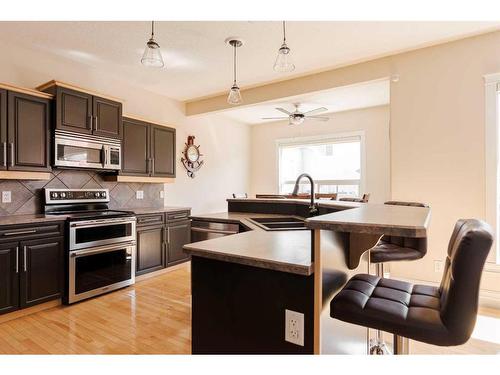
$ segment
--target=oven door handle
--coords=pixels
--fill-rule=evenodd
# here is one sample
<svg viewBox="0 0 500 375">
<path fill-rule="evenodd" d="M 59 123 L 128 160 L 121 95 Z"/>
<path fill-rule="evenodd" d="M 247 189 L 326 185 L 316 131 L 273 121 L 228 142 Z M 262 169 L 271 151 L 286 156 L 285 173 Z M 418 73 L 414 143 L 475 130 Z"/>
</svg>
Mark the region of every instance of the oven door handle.
<svg viewBox="0 0 500 375">
<path fill-rule="evenodd" d="M 106 220 L 101 222 L 97 221 L 90 221 L 74 222 L 70 224 L 71 229 L 72 228 L 76 228 L 101 226 L 105 226 L 119 224 L 131 224 L 136 222 L 135 218 L 133 219 L 119 219 L 115 220 L 111 219 L 104 219 Z"/>
<path fill-rule="evenodd" d="M 70 252 L 70 256 L 76 258 L 89 255 L 94 255 L 102 253 L 110 252 L 116 250 L 127 248 L 132 247 L 130 246 L 134 246 L 137 244 L 134 242 L 125 242 L 127 243 L 119 244 L 120 245 L 115 244 L 113 245 L 90 249 L 85 249 L 76 251 L 72 251 Z M 129 257 L 126 258 L 129 259 Z"/>
</svg>

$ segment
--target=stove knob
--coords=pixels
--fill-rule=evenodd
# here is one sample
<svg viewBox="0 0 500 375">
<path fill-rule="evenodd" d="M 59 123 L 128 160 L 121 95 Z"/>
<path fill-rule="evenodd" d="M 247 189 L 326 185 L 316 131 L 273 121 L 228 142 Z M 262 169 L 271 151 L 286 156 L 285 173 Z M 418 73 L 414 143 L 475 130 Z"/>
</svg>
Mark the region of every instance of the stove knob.
<svg viewBox="0 0 500 375">
<path fill-rule="evenodd" d="M 102 198 L 106 198 L 106 193 L 104 192 L 102 192 L 101 195 Z"/>
<path fill-rule="evenodd" d="M 66 197 L 66 193 L 62 192 L 61 191 L 60 196 L 61 198 L 65 198 Z"/>
<path fill-rule="evenodd" d="M 58 193 L 56 192 L 52 192 L 51 194 L 51 198 L 58 198 Z"/>
<path fill-rule="evenodd" d="M 97 192 L 94 194 L 96 198 L 99 198 L 100 197 L 100 193 L 98 192 Z"/>
</svg>

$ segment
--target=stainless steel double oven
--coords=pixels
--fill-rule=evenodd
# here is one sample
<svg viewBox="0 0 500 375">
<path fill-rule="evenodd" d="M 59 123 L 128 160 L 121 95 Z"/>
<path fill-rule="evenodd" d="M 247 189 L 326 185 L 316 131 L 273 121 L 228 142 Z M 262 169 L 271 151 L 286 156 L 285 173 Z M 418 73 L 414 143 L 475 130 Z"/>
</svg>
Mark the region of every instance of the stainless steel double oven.
<svg viewBox="0 0 500 375">
<path fill-rule="evenodd" d="M 108 208 L 109 194 L 108 189 L 45 189 L 45 214 L 62 214 L 67 215 L 66 246 L 67 281 L 64 302 L 69 304 L 104 293 L 133 284 L 135 280 L 136 234 L 136 219 L 133 213 L 125 211 L 116 211 Z"/>
</svg>

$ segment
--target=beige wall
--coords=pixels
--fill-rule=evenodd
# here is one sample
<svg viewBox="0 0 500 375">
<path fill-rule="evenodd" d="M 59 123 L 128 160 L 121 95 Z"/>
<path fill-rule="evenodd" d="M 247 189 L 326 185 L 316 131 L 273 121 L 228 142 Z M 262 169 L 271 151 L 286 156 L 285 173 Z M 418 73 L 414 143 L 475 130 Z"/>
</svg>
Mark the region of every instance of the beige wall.
<svg viewBox="0 0 500 375">
<path fill-rule="evenodd" d="M 194 213 L 220 211 L 227 210 L 226 198 L 233 192 L 247 191 L 249 187 L 249 126 L 228 120 L 218 115 L 201 116 L 196 119 L 188 118 L 184 115 L 184 104 L 127 84 L 126 79 L 119 81 L 111 79 L 97 70 L 80 63 L 33 50 L 22 49 L 14 45 L 0 44 L 1 51 L 10 51 L 0 59 L 0 82 L 31 88 L 52 79 L 56 79 L 124 99 L 124 112 L 171 125 L 177 128 L 177 178 L 175 183 L 166 185 L 165 201 L 169 205 L 179 205 L 192 207 Z M 196 135 L 196 144 L 201 144 L 201 151 L 204 155 L 205 164 L 194 179 L 188 178 L 180 161 L 181 151 L 188 135 Z M 148 69 L 144 67 L 144 80 L 151 79 Z"/>
<path fill-rule="evenodd" d="M 251 187 L 250 191 L 252 195 L 260 193 L 278 193 L 278 176 L 276 144 L 277 140 L 284 139 L 326 135 L 356 131 L 363 131 L 365 136 L 366 169 L 365 184 L 365 191 L 371 193 L 371 202 L 383 202 L 390 198 L 390 154 L 389 131 L 389 106 L 381 106 L 369 108 L 335 113 L 331 114 L 329 122 L 318 122 L 310 121 L 298 126 L 289 126 L 287 122 L 278 122 L 255 125 L 251 127 Z"/>
<path fill-rule="evenodd" d="M 450 234 L 457 218 L 485 218 L 485 174 L 484 89 L 483 74 L 500 72 L 500 31 L 474 37 L 312 75 L 242 91 L 246 103 L 254 103 L 260 100 L 271 100 L 390 76 L 395 74 L 399 75 L 399 82 L 391 82 L 391 190 L 393 199 L 426 201 L 432 208 L 432 217 L 430 226 L 428 255 L 420 261 L 394 264 L 392 270 L 393 276 L 438 282 L 441 275 L 434 271 L 434 260 L 444 259 Z M 225 108 L 222 96 L 188 104 L 188 113 L 201 113 Z M 500 273 L 485 272 L 482 287 L 486 290 L 500 292 Z"/>
</svg>

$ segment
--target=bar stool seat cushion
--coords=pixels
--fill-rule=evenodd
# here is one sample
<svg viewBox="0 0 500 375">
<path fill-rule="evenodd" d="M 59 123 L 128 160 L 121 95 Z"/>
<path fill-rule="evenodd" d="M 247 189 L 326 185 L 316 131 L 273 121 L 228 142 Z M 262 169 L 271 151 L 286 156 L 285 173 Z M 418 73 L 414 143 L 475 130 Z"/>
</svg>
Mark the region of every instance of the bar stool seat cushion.
<svg viewBox="0 0 500 375">
<path fill-rule="evenodd" d="M 394 261 L 407 261 L 420 259 L 424 256 L 421 251 L 414 248 L 401 246 L 401 245 L 389 242 L 381 241 L 375 247 L 370 250 L 370 261 L 373 263 L 382 263 Z"/>
<path fill-rule="evenodd" d="M 452 340 L 440 316 L 440 293 L 438 288 L 421 285 L 415 285 L 401 281 L 381 278 L 376 276 L 365 274 L 359 274 L 350 279 L 341 292 L 335 296 L 330 305 L 331 317 L 355 324 L 392 333 L 412 339 L 437 345 L 453 345 Z"/>
</svg>

